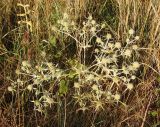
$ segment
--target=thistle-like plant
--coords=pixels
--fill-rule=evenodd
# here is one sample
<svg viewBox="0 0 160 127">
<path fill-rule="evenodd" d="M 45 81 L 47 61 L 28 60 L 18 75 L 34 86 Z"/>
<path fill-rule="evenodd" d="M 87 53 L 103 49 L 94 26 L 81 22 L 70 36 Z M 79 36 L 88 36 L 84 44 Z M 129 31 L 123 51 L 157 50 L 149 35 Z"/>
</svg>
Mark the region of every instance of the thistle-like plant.
<svg viewBox="0 0 160 127">
<path fill-rule="evenodd" d="M 104 109 L 104 105 L 107 103 L 121 102 L 121 96 L 127 91 L 131 91 L 134 87 L 133 81 L 137 78 L 136 73 L 139 68 L 141 64 L 133 58 L 138 52 L 139 48 L 136 43 L 139 39 L 139 36 L 134 36 L 136 32 L 132 29 L 129 30 L 128 35 L 125 42 L 118 40 L 118 41 L 109 33 L 105 31 L 105 24 L 99 24 L 93 19 L 91 15 L 81 24 L 83 25 L 78 25 L 74 22 L 70 20 L 68 14 L 65 13 L 62 19 L 58 20 L 58 26 L 53 26 L 52 29 L 56 32 L 62 33 L 61 36 L 65 36 L 71 38 L 75 41 L 77 48 L 77 57 L 74 64 L 69 65 L 72 67 L 65 70 L 59 69 L 58 67 L 53 65 L 53 63 L 45 61 L 40 62 L 34 66 L 26 61 L 22 62 L 20 70 L 16 70 L 17 75 L 22 75 L 28 77 L 26 81 L 17 80 L 15 85 L 9 86 L 8 90 L 13 92 L 16 91 L 17 84 L 24 84 L 17 88 L 22 88 L 22 90 L 26 90 L 33 94 L 35 99 L 31 101 L 35 104 L 34 105 L 36 110 L 42 112 L 45 107 L 50 106 L 54 103 L 56 103 L 55 97 L 53 94 L 54 85 L 57 84 L 62 91 L 63 87 L 59 85 L 64 84 L 59 81 L 65 76 L 65 80 L 69 80 L 71 72 L 74 73 L 74 78 L 72 77 L 74 84 L 73 88 L 69 89 L 74 89 L 73 98 L 75 99 L 75 103 L 79 104 L 80 108 L 76 111 L 82 110 L 84 111 L 92 108 L 96 110 Z M 88 62 L 86 58 L 94 56 L 94 59 Z M 44 51 L 42 56 L 45 57 Z"/>
<path fill-rule="evenodd" d="M 136 73 L 140 66 L 139 62 L 134 60 L 134 55 L 138 53 L 138 47 L 136 43 L 139 39 L 139 36 L 135 36 L 135 32 L 132 28 L 128 31 L 128 35 L 126 38 L 126 42 L 117 41 L 109 32 L 105 35 L 98 33 L 105 31 L 105 24 L 100 25 L 94 20 L 90 14 L 87 20 L 82 23 L 82 26 L 77 26 L 76 23 L 72 30 L 70 25 L 66 32 L 65 26 L 61 23 L 58 31 L 74 39 L 76 43 L 77 47 L 78 57 L 77 55 L 77 60 L 81 66 L 73 66 L 73 70 L 77 73 L 78 81 L 76 81 L 74 85 L 75 91 L 74 97 L 77 101 L 81 107 L 88 106 L 95 107 L 95 111 L 104 106 L 101 102 L 107 103 L 108 102 L 120 101 L 123 94 L 127 89 L 129 91 L 135 88 L 133 82 L 136 78 Z M 90 65 L 86 65 L 86 55 L 94 55 L 95 59 L 91 63 Z M 87 50 L 93 46 L 96 47 L 92 53 L 87 53 Z"/>
</svg>

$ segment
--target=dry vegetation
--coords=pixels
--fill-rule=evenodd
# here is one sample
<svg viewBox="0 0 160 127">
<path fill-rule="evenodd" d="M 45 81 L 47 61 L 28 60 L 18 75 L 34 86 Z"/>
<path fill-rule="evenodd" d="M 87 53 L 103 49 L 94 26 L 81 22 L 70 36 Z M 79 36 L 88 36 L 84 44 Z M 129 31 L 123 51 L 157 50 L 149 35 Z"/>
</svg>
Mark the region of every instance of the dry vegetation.
<svg viewBox="0 0 160 127">
<path fill-rule="evenodd" d="M 95 127 L 159 127 L 160 125 L 160 25 L 160 0 L 0 0 L 0 84 L 0 127 Z"/>
</svg>

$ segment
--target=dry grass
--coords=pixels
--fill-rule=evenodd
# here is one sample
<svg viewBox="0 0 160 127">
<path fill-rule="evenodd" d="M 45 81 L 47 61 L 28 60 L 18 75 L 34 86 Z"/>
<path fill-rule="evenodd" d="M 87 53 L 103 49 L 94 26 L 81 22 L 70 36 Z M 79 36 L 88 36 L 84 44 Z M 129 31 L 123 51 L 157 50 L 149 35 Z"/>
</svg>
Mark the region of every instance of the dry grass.
<svg viewBox="0 0 160 127">
<path fill-rule="evenodd" d="M 75 1 L 69 0 L 42 0 L 2 0 L 0 3 L 0 39 L 0 104 L 0 126 L 3 127 L 33 127 L 37 126 L 50 127 L 158 127 L 160 124 L 160 104 L 159 100 L 160 66 L 160 4 L 160 0 L 79 0 Z M 120 101 L 124 103 L 108 103 L 104 105 L 103 110 L 96 111 L 92 108 L 84 111 L 79 110 L 80 108 L 74 101 L 72 97 L 74 94 L 73 84 L 74 82 L 73 78 L 69 79 L 70 84 L 67 94 L 62 95 L 58 95 L 58 86 L 49 85 L 50 88 L 56 96 L 57 103 L 46 109 L 45 113 L 43 114 L 33 110 L 33 103 L 29 102 L 35 97 L 26 91 L 22 93 L 20 89 L 14 94 L 11 94 L 7 89 L 12 82 L 9 78 L 15 81 L 19 78 L 26 80 L 29 78 L 15 74 L 15 70 L 21 68 L 21 64 L 23 60 L 30 61 L 33 65 L 40 64 L 44 60 L 50 61 L 60 68 L 65 69 L 71 68 L 73 63 L 79 58 L 80 62 L 80 51 L 76 52 L 74 40 L 57 32 L 52 31 L 53 26 L 58 26 L 57 22 L 66 11 L 69 14 L 70 18 L 82 26 L 82 22 L 87 19 L 88 15 L 92 14 L 94 19 L 99 23 L 105 23 L 107 26 L 104 31 L 110 32 L 115 39 L 121 42 L 125 42 L 128 30 L 132 28 L 135 30 L 136 35 L 139 35 L 138 46 L 143 48 L 139 50 L 139 55 L 135 55 L 134 59 L 139 61 L 143 64 L 137 74 L 139 78 L 134 82 L 135 88 L 130 92 L 126 92 L 122 97 Z M 20 3 L 24 5 L 29 5 L 28 10 L 32 11 L 25 17 L 18 16 L 16 15 L 24 13 L 24 8 L 16 5 Z M 43 50 L 47 54 L 45 58 L 40 55 Z M 79 38 L 77 33 L 71 33 L 75 38 Z M 52 40 L 54 44 L 56 39 L 56 45 L 47 43 Z M 18 24 L 18 21 L 25 21 L 25 23 Z M 64 80 L 67 78 L 63 76 Z M 90 64 L 92 61 L 88 61 Z"/>
</svg>

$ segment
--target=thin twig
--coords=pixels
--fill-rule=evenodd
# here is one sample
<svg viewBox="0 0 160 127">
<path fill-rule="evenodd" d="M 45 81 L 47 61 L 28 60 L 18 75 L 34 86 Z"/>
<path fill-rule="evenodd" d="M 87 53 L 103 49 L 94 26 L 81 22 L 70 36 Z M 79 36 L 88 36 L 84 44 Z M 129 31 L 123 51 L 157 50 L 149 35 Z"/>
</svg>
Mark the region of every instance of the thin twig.
<svg viewBox="0 0 160 127">
<path fill-rule="evenodd" d="M 152 98 L 152 94 L 150 98 L 150 99 L 145 112 L 141 126 L 142 127 L 144 127 L 144 123 L 145 123 L 148 111 L 149 107 L 151 103 Z"/>
</svg>

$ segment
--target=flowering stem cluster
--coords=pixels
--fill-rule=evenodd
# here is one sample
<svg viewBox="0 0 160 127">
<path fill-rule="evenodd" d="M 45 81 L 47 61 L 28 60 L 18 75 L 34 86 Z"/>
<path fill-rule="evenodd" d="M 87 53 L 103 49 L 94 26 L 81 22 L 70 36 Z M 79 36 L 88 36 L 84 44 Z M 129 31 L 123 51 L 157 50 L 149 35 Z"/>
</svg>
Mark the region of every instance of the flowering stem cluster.
<svg viewBox="0 0 160 127">
<path fill-rule="evenodd" d="M 90 14 L 87 21 L 82 23 L 82 27 L 76 27 L 75 25 L 74 30 L 68 31 L 66 35 L 71 35 L 76 42 L 78 49 L 79 54 L 77 58 L 79 57 L 81 66 L 78 66 L 78 68 L 72 68 L 78 73 L 78 81 L 74 83 L 75 93 L 74 97 L 82 108 L 83 109 L 89 105 L 97 110 L 103 107 L 103 104 L 108 102 L 115 101 L 120 101 L 121 97 L 124 92 L 120 90 L 125 87 L 124 91 L 128 90 L 132 90 L 134 88 L 134 84 L 132 83 L 136 78 L 136 73 L 140 66 L 140 64 L 138 61 L 134 61 L 134 54 L 138 53 L 138 47 L 136 43 L 139 39 L 139 36 L 134 36 L 135 32 L 133 29 L 130 29 L 128 33 L 128 37 L 126 38 L 126 42 L 123 43 L 114 39 L 110 33 L 108 33 L 105 35 L 99 35 L 105 28 L 105 24 L 100 25 L 94 20 Z M 94 55 L 95 59 L 88 67 L 85 63 L 87 59 L 85 57 L 90 55 Z M 96 47 L 93 54 L 87 52 L 88 48 L 94 47 L 92 46 Z M 76 36 L 72 35 L 76 33 Z"/>
<path fill-rule="evenodd" d="M 76 65 L 70 65 L 72 66 L 69 72 L 73 71 L 75 72 L 74 87 L 73 87 L 75 91 L 73 97 L 75 100 L 75 102 L 79 104 L 80 108 L 79 110 L 86 110 L 90 107 L 95 109 L 96 111 L 103 108 L 106 103 L 117 102 L 121 101 L 121 97 L 125 91 L 131 91 L 134 87 L 133 81 L 137 78 L 136 73 L 140 66 L 139 62 L 134 60 L 134 54 L 138 53 L 138 47 L 135 42 L 139 40 L 139 36 L 134 36 L 135 32 L 133 29 L 130 29 L 128 33 L 128 37 L 126 38 L 126 42 L 117 41 L 109 32 L 105 35 L 100 34 L 100 32 L 105 31 L 105 24 L 100 25 L 94 20 L 90 14 L 87 21 L 82 23 L 82 28 L 80 25 L 78 26 L 72 21 L 70 20 L 68 14 L 64 13 L 62 20 L 58 20 L 59 28 L 53 27 L 54 31 L 62 33 L 66 36 L 70 37 L 75 40 L 78 54 L 77 59 Z M 59 80 L 63 77 L 64 71 L 55 66 L 51 63 L 47 62 L 43 62 L 39 65 L 33 67 L 26 61 L 22 62 L 21 70 L 17 70 L 16 73 L 19 75 L 24 75 L 30 77 L 26 84 L 23 88 L 28 91 L 34 93 L 36 98 L 32 101 L 34 104 L 36 110 L 41 111 L 43 110 L 43 107 L 50 106 L 55 102 L 54 99 L 53 93 L 45 88 L 45 84 L 52 84 L 53 86 L 49 86 L 50 90 L 58 81 L 59 86 L 60 85 Z M 87 60 L 86 57 L 90 56 L 93 55 L 95 59 L 88 65 L 86 64 Z M 10 91 L 16 91 L 16 87 L 9 86 L 8 89 Z M 89 48 L 95 49 L 92 53 L 88 53 Z M 27 83 L 30 82 L 30 84 Z M 97 47 L 93 48 L 92 47 Z"/>
</svg>

